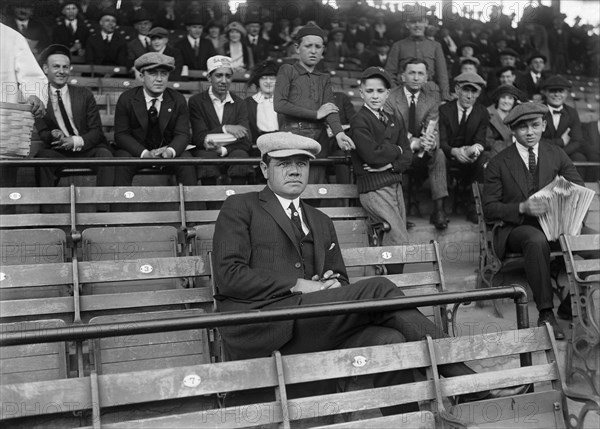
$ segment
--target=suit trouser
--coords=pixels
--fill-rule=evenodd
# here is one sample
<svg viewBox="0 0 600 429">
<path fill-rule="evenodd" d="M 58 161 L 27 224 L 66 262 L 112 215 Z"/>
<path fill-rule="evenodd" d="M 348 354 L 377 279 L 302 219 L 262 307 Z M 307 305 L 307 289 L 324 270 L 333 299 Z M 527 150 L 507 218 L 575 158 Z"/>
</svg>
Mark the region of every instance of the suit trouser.
<svg viewBox="0 0 600 429">
<path fill-rule="evenodd" d="M 249 165 L 233 165 L 227 168 L 227 176 L 235 182 L 234 184 L 246 184 L 247 176 L 254 171 Z M 206 180 L 202 179 L 216 179 L 221 173 L 222 168 L 218 165 L 202 166 L 197 168 L 197 176 L 205 185 Z M 214 151 L 207 151 L 203 149 L 195 149 L 192 153 L 194 157 L 213 159 L 223 159 Z M 226 158 L 232 159 L 239 158 L 249 158 L 249 155 L 247 151 L 242 149 L 235 149 L 227 154 Z"/>
<path fill-rule="evenodd" d="M 34 157 L 38 158 L 66 159 L 71 158 L 113 158 L 113 154 L 109 148 L 103 145 L 100 145 L 87 150 L 78 152 L 57 150 L 49 148 L 41 148 Z M 36 182 L 39 187 L 53 187 L 57 185 L 59 180 L 55 173 L 61 168 L 46 167 L 42 167 L 36 170 Z M 100 167 L 96 168 L 96 186 L 112 186 L 115 178 L 115 166 L 108 166 L 106 167 Z"/>
<path fill-rule="evenodd" d="M 438 148 L 427 156 L 420 158 L 415 155 L 412 162 L 412 168 L 419 169 L 427 168 L 430 181 L 432 200 L 437 200 L 448 196 L 446 160 L 445 152 Z"/>
<path fill-rule="evenodd" d="M 295 320 L 292 339 L 279 349 L 282 354 L 294 354 L 346 348 L 351 347 L 369 346 L 421 340 L 427 335 L 439 340 L 448 337 L 443 331 L 416 309 L 359 313 L 302 319 Z M 299 305 L 323 304 L 328 302 L 351 301 L 400 297 L 405 295 L 389 279 L 375 277 L 360 281 L 348 286 L 311 293 L 303 294 Z M 373 377 L 375 388 L 406 383 L 413 381 L 412 370 L 404 370 L 379 374 Z M 463 364 L 440 366 L 440 373 L 446 377 L 470 374 L 475 372 Z M 381 409 L 383 414 L 393 414 L 418 410 L 415 403 Z"/>
<path fill-rule="evenodd" d="M 185 186 L 193 186 L 197 185 L 196 173 L 194 165 L 187 165 L 174 167 L 172 169 L 176 176 L 177 182 Z M 137 171 L 144 167 L 134 166 L 124 166 L 122 167 L 117 167 L 115 171 L 115 186 L 131 186 L 134 177 Z M 133 157 L 130 153 L 121 149 L 115 153 L 115 157 Z M 184 151 L 178 156 L 181 158 L 190 158 L 192 157 L 189 151 Z"/>
</svg>

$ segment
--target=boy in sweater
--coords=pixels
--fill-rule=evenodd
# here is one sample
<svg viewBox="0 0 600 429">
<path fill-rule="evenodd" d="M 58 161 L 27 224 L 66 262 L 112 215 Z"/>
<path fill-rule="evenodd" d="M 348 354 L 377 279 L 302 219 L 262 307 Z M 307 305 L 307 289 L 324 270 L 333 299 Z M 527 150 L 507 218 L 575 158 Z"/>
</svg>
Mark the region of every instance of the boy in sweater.
<svg viewBox="0 0 600 429">
<path fill-rule="evenodd" d="M 403 120 L 382 110 L 390 92 L 392 79 L 382 67 L 369 67 L 363 72 L 361 79 L 360 94 L 364 101 L 364 105 L 352 119 L 350 125 L 351 136 L 356 146 L 356 150 L 352 151 L 352 160 L 361 204 L 373 219 L 378 222 L 387 222 L 390 226 L 390 230 L 384 233 L 381 245 L 399 245 L 408 243 L 408 234 L 406 228 L 406 213 L 401 183 L 403 172 L 411 165 L 412 153 Z M 402 265 L 394 266 L 387 265 L 388 274 L 402 273 Z"/>
</svg>

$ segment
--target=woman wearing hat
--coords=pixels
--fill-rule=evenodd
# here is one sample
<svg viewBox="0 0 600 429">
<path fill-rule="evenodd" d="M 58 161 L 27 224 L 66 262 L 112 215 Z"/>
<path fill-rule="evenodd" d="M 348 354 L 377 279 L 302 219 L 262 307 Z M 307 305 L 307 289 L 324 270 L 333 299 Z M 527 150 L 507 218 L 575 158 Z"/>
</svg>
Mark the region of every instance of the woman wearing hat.
<svg viewBox="0 0 600 429">
<path fill-rule="evenodd" d="M 224 55 L 224 46 L 228 39 L 222 33 L 223 27 L 216 21 L 212 20 L 207 23 L 206 29 L 207 33 L 205 38 L 211 42 L 217 55 Z"/>
<path fill-rule="evenodd" d="M 247 83 L 249 87 L 253 85 L 257 88 L 257 93 L 245 99 L 247 109 L 253 147 L 255 145 L 257 138 L 261 135 L 279 130 L 279 123 L 278 116 L 274 109 L 273 97 L 278 69 L 277 63 L 270 61 L 266 61 L 256 65 L 252 72 L 251 76 Z"/>
<path fill-rule="evenodd" d="M 511 128 L 503 122 L 508 113 L 517 105 L 524 96 L 521 91 L 512 85 L 501 85 L 496 89 L 492 95 L 494 103 L 488 107 L 490 118 L 486 136 L 487 146 L 491 148 L 490 153 L 491 157 L 502 151 L 513 143 Z"/>
<path fill-rule="evenodd" d="M 234 72 L 239 71 L 244 71 L 249 69 L 254 66 L 254 61 L 251 48 L 245 43 L 246 30 L 242 24 L 236 21 L 229 23 L 226 29 L 226 33 L 227 41 L 224 45 L 224 55 L 231 58 Z"/>
<path fill-rule="evenodd" d="M 350 50 L 344 39 L 344 30 L 340 28 L 335 28 L 329 34 L 329 40 L 327 44 L 324 59 L 325 63 L 330 63 L 330 68 L 334 69 L 338 67 L 340 63 L 343 63 L 350 55 Z"/>
</svg>

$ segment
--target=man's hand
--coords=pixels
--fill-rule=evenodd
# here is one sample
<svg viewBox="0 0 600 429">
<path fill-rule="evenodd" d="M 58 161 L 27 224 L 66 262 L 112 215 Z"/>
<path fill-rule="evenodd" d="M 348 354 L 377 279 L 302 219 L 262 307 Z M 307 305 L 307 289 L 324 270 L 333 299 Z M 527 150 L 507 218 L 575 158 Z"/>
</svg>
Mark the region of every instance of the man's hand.
<svg viewBox="0 0 600 429">
<path fill-rule="evenodd" d="M 548 207 L 546 203 L 542 200 L 538 199 L 529 199 L 519 204 L 519 212 L 531 216 L 540 216 L 548 211 Z"/>
<path fill-rule="evenodd" d="M 473 160 L 466 154 L 465 147 L 461 147 L 459 148 L 455 148 L 451 149 L 451 155 L 459 162 L 464 164 L 468 164 L 473 162 Z"/>
<path fill-rule="evenodd" d="M 147 150 L 142 153 L 141 158 L 157 158 L 157 157 L 154 153 L 154 151 L 151 151 Z"/>
<path fill-rule="evenodd" d="M 204 142 L 204 146 L 207 151 L 219 151 L 219 147 L 220 147 L 217 143 L 210 139 L 208 139 Z"/>
<path fill-rule="evenodd" d="M 330 270 L 326 271 L 321 278 L 317 275 L 313 276 L 311 280 L 299 279 L 291 290 L 293 292 L 310 293 L 330 289 L 341 287 L 341 284 L 339 280 L 340 274 L 334 273 Z"/>
<path fill-rule="evenodd" d="M 64 137 L 64 133 L 60 130 L 58 129 L 54 129 L 51 131 L 51 135 L 54 141 L 58 141 L 62 138 Z M 54 145 L 54 142 L 53 143 Z"/>
<path fill-rule="evenodd" d="M 423 134 L 420 139 L 420 144 L 423 149 L 427 152 L 429 152 L 433 151 L 436 147 L 436 135 L 435 133 L 433 134 Z"/>
<path fill-rule="evenodd" d="M 327 116 L 332 113 L 335 113 L 339 111 L 339 108 L 333 103 L 326 103 L 319 108 L 317 112 L 317 120 L 323 119 Z"/>
<path fill-rule="evenodd" d="M 37 119 L 41 119 L 45 116 L 46 112 L 44 105 L 41 99 L 34 95 L 30 95 L 27 100 L 28 104 L 32 105 L 32 112 L 33 116 Z"/>
<path fill-rule="evenodd" d="M 373 173 L 382 172 L 393 168 L 392 164 L 390 163 L 387 164 L 381 167 L 377 168 L 370 167 L 368 164 L 363 164 L 363 169 L 368 172 L 371 173 Z"/>
<path fill-rule="evenodd" d="M 245 137 L 249 137 L 249 133 L 248 129 L 240 125 L 228 125 L 230 124 L 223 126 L 223 130 L 228 133 L 233 135 L 236 139 L 244 138 Z"/>
<path fill-rule="evenodd" d="M 336 139 L 337 143 L 340 148 L 341 149 L 345 151 L 353 149 L 355 149 L 355 145 L 351 138 L 349 137 L 342 131 L 336 135 Z"/>
<path fill-rule="evenodd" d="M 69 137 L 62 137 L 58 140 L 51 143 L 54 149 L 61 150 L 70 151 L 68 150 L 73 150 L 74 146 L 75 146 L 73 137 L 71 136 Z"/>
<path fill-rule="evenodd" d="M 563 140 L 563 145 L 566 146 L 570 143 L 570 128 L 569 128 L 561 135 L 561 139 Z"/>
</svg>

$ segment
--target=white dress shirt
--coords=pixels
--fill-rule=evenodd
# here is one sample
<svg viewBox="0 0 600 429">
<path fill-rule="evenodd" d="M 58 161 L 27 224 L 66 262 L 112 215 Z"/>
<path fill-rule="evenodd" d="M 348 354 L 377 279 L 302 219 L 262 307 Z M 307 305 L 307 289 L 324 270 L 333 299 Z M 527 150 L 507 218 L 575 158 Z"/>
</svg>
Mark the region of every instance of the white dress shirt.
<svg viewBox="0 0 600 429">
<path fill-rule="evenodd" d="M 465 109 L 462 107 L 457 102 L 458 119 L 458 123 L 460 124 L 462 117 L 463 112 Z M 472 106 L 467 109 L 466 109 L 466 119 L 467 121 L 473 109 L 473 106 Z"/>
<path fill-rule="evenodd" d="M 563 106 L 558 107 L 554 107 L 549 105 L 547 105 L 548 108 L 552 118 L 553 124 L 556 131 L 560 122 L 561 116 L 561 114 L 556 114 L 553 112 L 563 112 Z"/>
<path fill-rule="evenodd" d="M 287 199 L 275 194 L 279 202 L 290 220 L 291 220 L 292 213 L 288 206 L 293 202 L 294 206 L 295 206 L 300 218 L 303 231 L 306 236 L 310 231 L 306 223 L 303 218 L 303 215 L 300 203 L 300 198 L 298 197 L 293 200 Z"/>
<path fill-rule="evenodd" d="M 84 144 L 83 138 L 79 134 L 74 122 L 73 117 L 71 101 L 69 93 L 68 86 L 66 85 L 59 89 L 50 86 L 50 94 L 53 110 L 58 126 L 65 136 L 70 136 L 58 104 L 58 96 L 56 92 L 58 90 L 60 93 L 70 123 L 75 134 L 72 136 L 74 144 L 73 151 L 81 151 Z"/>
<path fill-rule="evenodd" d="M 107 37 L 108 39 L 109 44 L 112 40 L 112 36 L 113 38 L 114 33 L 105 33 L 104 31 L 100 31 L 102 32 L 100 33 L 103 40 L 106 40 Z"/>
<path fill-rule="evenodd" d="M 163 99 L 164 93 L 162 93 L 157 97 L 151 95 L 144 89 L 143 91 L 146 104 L 146 110 L 149 110 L 152 105 L 152 100 L 156 99 L 157 100 L 154 105 L 154 106 L 160 116 L 160 111 Z M 175 149 L 168 146 L 166 150 L 170 152 L 172 156 L 172 158 L 176 158 L 176 153 Z M 139 156 L 143 158 L 145 154 L 149 151 L 147 149 L 142 152 L 143 153 Z"/>
<path fill-rule="evenodd" d="M 140 34 L 138 34 L 138 38 L 144 48 L 148 49 L 150 46 L 150 38 L 144 35 Z"/>
<path fill-rule="evenodd" d="M 257 102 L 257 127 L 260 131 L 267 132 L 271 132 L 279 130 L 277 114 L 274 109 L 274 101 L 273 96 L 267 98 L 263 93 L 259 91 L 251 97 Z"/>
<path fill-rule="evenodd" d="M 520 156 L 524 163 L 526 168 L 529 170 L 529 154 L 528 147 L 525 146 L 516 141 L 516 146 Z M 538 144 L 537 142 L 533 147 L 533 152 L 535 157 L 536 163 L 537 166 L 538 162 L 539 142 Z"/>
<path fill-rule="evenodd" d="M 209 96 L 211 99 L 214 108 L 220 123 L 222 123 L 223 119 L 224 110 L 225 104 L 230 103 L 235 103 L 229 91 L 225 98 L 222 102 L 221 99 L 215 95 L 211 86 L 209 89 Z M 228 152 L 226 146 L 220 146 L 220 156 L 222 157 L 226 156 Z M 225 126 L 227 125 L 222 125 L 222 132 L 227 133 Z"/>
</svg>

